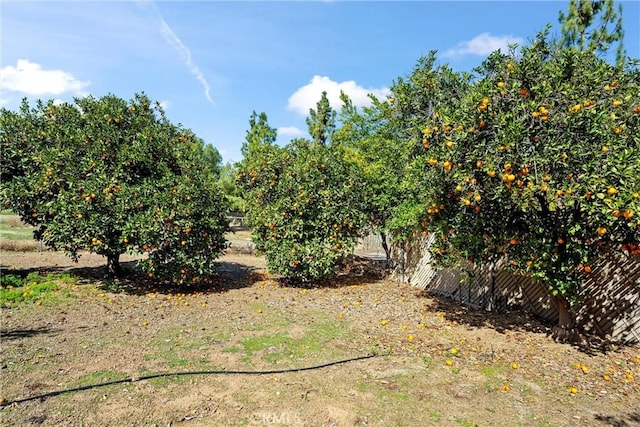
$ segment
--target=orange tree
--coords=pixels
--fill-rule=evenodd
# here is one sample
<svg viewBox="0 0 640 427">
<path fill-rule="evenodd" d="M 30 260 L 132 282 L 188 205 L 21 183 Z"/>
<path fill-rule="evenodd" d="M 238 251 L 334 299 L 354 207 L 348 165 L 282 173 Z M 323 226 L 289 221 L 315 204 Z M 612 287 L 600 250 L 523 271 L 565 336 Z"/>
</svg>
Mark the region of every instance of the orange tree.
<svg viewBox="0 0 640 427">
<path fill-rule="evenodd" d="M 14 210 L 25 222 L 37 226 L 36 236 L 49 247 L 63 249 L 76 260 L 81 249 L 106 256 L 109 273 L 120 274 L 119 256 L 124 253 L 143 253 L 147 255 L 142 263 L 150 275 L 162 276 L 183 283 L 211 273 L 215 268 L 214 260 L 226 246 L 224 234 L 228 227 L 222 197 L 216 187 L 210 185 L 208 169 L 202 150 L 202 142 L 189 131 L 169 123 L 159 105 L 153 105 L 145 95 L 137 95 L 129 102 L 111 95 L 98 99 L 90 97 L 75 100 L 75 104 L 38 103 L 31 108 L 25 100 L 18 113 L 3 109 L 0 113 L 1 141 L 3 151 L 2 186 L 2 199 L 5 206 Z"/>
<path fill-rule="evenodd" d="M 366 219 L 362 209 L 363 201 L 362 181 L 351 174 L 348 166 L 324 143 L 330 140 L 330 133 L 320 126 L 313 128 L 320 139 L 314 140 L 296 139 L 283 148 L 275 144 L 276 130 L 269 127 L 264 113 L 258 116 L 254 113 L 250 120 L 251 128 L 247 134 L 247 141 L 243 148 L 244 157 L 240 165 L 239 183 L 245 194 L 247 217 L 257 249 L 265 254 L 269 270 L 292 282 L 305 282 L 322 280 L 334 276 L 341 261 L 352 252 Z M 319 113 L 316 117 L 327 117 Z M 308 121 L 315 123 L 313 118 Z"/>
<path fill-rule="evenodd" d="M 622 251 L 626 255 L 637 254 L 640 243 L 640 97 L 640 75 L 636 69 L 614 67 L 596 56 L 594 52 L 552 48 L 542 32 L 530 46 L 522 48 L 519 55 L 493 53 L 478 70 L 478 77 L 455 106 L 445 102 L 436 103 L 422 118 L 423 139 L 417 147 L 422 152 L 412 166 L 422 178 L 416 181 L 429 189 L 423 193 L 426 202 L 421 221 L 422 228 L 437 235 L 433 250 L 439 263 L 445 265 L 475 264 L 504 259 L 509 267 L 547 284 L 558 302 L 560 327 L 573 327 L 572 306 L 579 300 L 581 287 L 599 255 L 606 250 Z"/>
<path fill-rule="evenodd" d="M 410 139 L 406 138 L 394 115 L 394 99 L 390 98 L 381 101 L 371 96 L 372 105 L 359 111 L 345 94 L 341 95 L 343 106 L 339 114 L 340 125 L 333 134 L 333 147 L 351 167 L 354 175 L 360 177 L 364 182 L 365 210 L 369 218 L 368 228 L 379 235 L 388 261 L 391 260 L 391 250 L 389 244 L 389 232 L 394 218 L 401 216 L 398 210 L 403 206 L 402 202 L 415 192 L 412 188 L 403 186 L 405 171 L 411 149 Z"/>
</svg>

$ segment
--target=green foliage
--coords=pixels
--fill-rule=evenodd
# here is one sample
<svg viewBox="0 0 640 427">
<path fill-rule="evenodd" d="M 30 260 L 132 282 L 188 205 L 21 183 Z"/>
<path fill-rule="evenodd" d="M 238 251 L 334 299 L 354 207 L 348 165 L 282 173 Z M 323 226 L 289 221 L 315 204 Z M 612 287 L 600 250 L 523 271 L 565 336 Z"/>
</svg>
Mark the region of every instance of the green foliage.
<svg viewBox="0 0 640 427">
<path fill-rule="evenodd" d="M 8 167 L 3 169 L 2 195 L 5 206 L 10 207 L 26 222 L 39 228 L 36 234 L 48 247 L 64 249 L 75 260 L 83 249 L 106 256 L 110 272 L 119 273 L 119 256 L 123 253 L 146 253 L 148 257 L 143 265 L 150 273 L 182 281 L 209 274 L 215 270 L 214 259 L 225 247 L 224 233 L 228 227 L 224 213 L 226 208 L 218 189 L 211 184 L 208 165 L 203 155 L 202 142 L 189 131 L 168 122 L 161 108 L 142 94 L 128 102 L 111 95 L 98 99 L 90 97 L 75 100 L 75 104 L 39 103 L 32 109 L 25 100 L 19 113 L 4 110 L 0 112 L 2 147 L 8 158 Z"/>
<path fill-rule="evenodd" d="M 470 86 L 471 76 L 465 73 L 456 73 L 448 65 L 437 65 L 435 52 L 431 52 L 427 57 L 421 58 L 410 76 L 405 79 L 399 78 L 392 86 L 390 119 L 387 125 L 394 129 L 394 138 L 406 141 L 405 155 L 400 157 L 400 162 L 405 162 L 397 188 L 399 205 L 394 209 L 394 214 L 388 221 L 388 227 L 399 241 L 405 240 L 413 237 L 416 230 L 422 227 L 425 211 L 436 213 L 443 209 L 442 203 L 425 205 L 425 201 L 430 199 L 437 187 L 438 183 L 425 180 L 424 170 L 431 161 L 423 152 L 429 148 L 430 142 L 425 132 L 424 117 L 443 115 L 439 121 L 448 122 L 447 116 L 454 112 L 465 97 Z M 437 129 L 449 132 L 451 125 L 446 124 Z"/>
<path fill-rule="evenodd" d="M 570 0 L 567 14 L 560 12 L 559 21 L 562 25 L 562 45 L 568 48 L 575 47 L 582 51 L 587 50 L 596 53 L 603 53 L 608 51 L 610 45 L 617 42 L 616 61 L 619 67 L 623 66 L 625 58 L 625 52 L 623 44 L 624 32 L 622 24 L 622 4 L 620 4 L 616 13 L 613 0 Z"/>
<path fill-rule="evenodd" d="M 234 212 L 245 213 L 246 209 L 245 201 L 241 190 L 237 182 L 237 178 L 239 171 L 239 163 L 227 163 L 221 168 L 218 181 L 218 184 L 227 201 L 228 205 L 229 211 Z"/>
<path fill-rule="evenodd" d="M 330 105 L 326 92 L 322 92 L 321 98 L 317 105 L 316 109 L 310 109 L 309 116 L 306 120 L 312 140 L 316 143 L 323 145 L 329 145 L 331 142 L 332 135 L 336 127 L 335 118 L 336 120 L 336 113 Z"/>
<path fill-rule="evenodd" d="M 222 156 L 216 148 L 210 144 L 204 144 L 204 141 L 202 141 L 202 156 L 203 154 L 205 164 L 207 165 L 210 173 L 215 179 L 219 178 L 222 170 Z"/>
<path fill-rule="evenodd" d="M 0 286 L 5 287 L 18 287 L 22 285 L 23 281 L 22 277 L 18 275 L 12 274 L 3 274 L 0 278 Z"/>
<path fill-rule="evenodd" d="M 553 293 L 572 301 L 578 296 L 590 263 L 606 248 L 634 251 L 640 239 L 640 223 L 637 218 L 640 207 L 640 136 L 636 130 L 640 124 L 640 84 L 638 72 L 614 67 L 597 57 L 593 52 L 568 49 L 553 50 L 542 33 L 533 44 L 522 49 L 519 55 L 493 53 L 477 71 L 478 77 L 455 106 L 444 103 L 434 103 L 433 109 L 424 115 L 422 152 L 413 164 L 429 191 L 424 192 L 427 208 L 422 217 L 422 228 L 436 234 L 437 242 L 433 249 L 441 266 L 506 259 L 510 266 L 548 284 Z"/>
<path fill-rule="evenodd" d="M 401 128 L 394 119 L 393 103 L 380 101 L 372 97 L 373 107 L 364 107 L 360 113 L 346 95 L 342 94 L 343 107 L 340 113 L 340 127 L 333 133 L 333 146 L 343 159 L 352 169 L 352 174 L 361 178 L 365 183 L 364 187 L 366 204 L 366 212 L 369 217 L 370 230 L 381 234 L 383 238 L 383 245 L 389 260 L 390 250 L 386 241 L 386 232 L 390 230 L 393 218 L 401 215 L 400 208 L 407 205 L 401 204 L 412 192 L 403 186 L 403 182 L 412 144 L 402 137 Z"/>
<path fill-rule="evenodd" d="M 257 122 L 255 112 L 250 122 L 251 126 L 245 146 L 245 157 L 240 167 L 239 182 L 246 195 L 247 207 L 247 217 L 257 249 L 265 254 L 269 269 L 288 280 L 297 281 L 318 280 L 335 276 L 339 262 L 352 252 L 366 219 L 363 208 L 363 182 L 352 175 L 347 165 L 324 143 L 297 139 L 284 148 L 274 145 L 275 131 L 269 128 L 264 113 Z"/>
</svg>

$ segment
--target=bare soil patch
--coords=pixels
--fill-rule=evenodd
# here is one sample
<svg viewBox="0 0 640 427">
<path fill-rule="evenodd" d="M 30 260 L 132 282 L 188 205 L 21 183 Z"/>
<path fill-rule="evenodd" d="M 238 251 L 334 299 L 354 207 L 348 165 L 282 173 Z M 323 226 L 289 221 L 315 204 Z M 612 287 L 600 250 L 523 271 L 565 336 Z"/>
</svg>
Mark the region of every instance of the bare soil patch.
<svg viewBox="0 0 640 427">
<path fill-rule="evenodd" d="M 1 273 L 67 270 L 80 277 L 78 284 L 60 288 L 62 298 L 54 304 L 26 304 L 2 309 L 0 367 L 1 395 L 7 402 L 52 391 L 130 377 L 134 381 L 7 405 L 0 410 L 0 423 L 4 426 L 154 425 L 191 426 L 299 425 L 304 426 L 478 426 L 640 426 L 640 350 L 639 346 L 592 345 L 581 348 L 551 341 L 549 327 L 522 313 L 499 315 L 466 308 L 404 285 L 368 276 L 366 267 L 325 286 L 316 288 L 284 287 L 266 273 L 264 258 L 234 252 L 222 257 L 219 278 L 212 289 L 168 289 L 146 280 L 115 283 L 104 279 L 104 258 L 84 253 L 78 265 L 56 252 L 0 253 Z M 308 367 L 367 355 L 375 357 L 304 371 L 273 374 L 199 374 L 135 381 L 146 374 L 194 371 L 267 371 Z"/>
</svg>

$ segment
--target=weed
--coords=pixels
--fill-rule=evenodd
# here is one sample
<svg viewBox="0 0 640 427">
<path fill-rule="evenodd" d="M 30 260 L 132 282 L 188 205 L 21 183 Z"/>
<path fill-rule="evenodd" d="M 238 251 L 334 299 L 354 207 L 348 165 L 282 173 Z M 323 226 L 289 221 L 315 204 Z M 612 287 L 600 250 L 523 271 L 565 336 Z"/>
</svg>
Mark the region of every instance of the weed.
<svg viewBox="0 0 640 427">
<path fill-rule="evenodd" d="M 442 420 L 442 416 L 438 413 L 433 411 L 429 413 L 429 419 L 433 421 L 439 422 Z"/>
<path fill-rule="evenodd" d="M 57 294 L 62 285 L 76 284 L 76 279 L 68 274 L 50 274 L 46 276 L 42 276 L 37 273 L 30 273 L 25 279 L 21 281 L 19 286 L 8 285 L 0 287 L 0 306 L 13 306 L 21 303 L 34 302 L 41 304 L 48 302 L 57 302 L 60 297 L 69 297 L 73 295 L 68 291 L 61 295 Z"/>
<path fill-rule="evenodd" d="M 0 286 L 5 287 L 18 287 L 22 286 L 23 280 L 20 276 L 12 274 L 5 274 L 7 275 L 2 275 L 2 277 L 0 277 Z"/>
<path fill-rule="evenodd" d="M 433 361 L 430 357 L 426 356 L 425 355 L 422 359 L 422 361 L 427 368 L 429 368 L 433 365 Z"/>
</svg>

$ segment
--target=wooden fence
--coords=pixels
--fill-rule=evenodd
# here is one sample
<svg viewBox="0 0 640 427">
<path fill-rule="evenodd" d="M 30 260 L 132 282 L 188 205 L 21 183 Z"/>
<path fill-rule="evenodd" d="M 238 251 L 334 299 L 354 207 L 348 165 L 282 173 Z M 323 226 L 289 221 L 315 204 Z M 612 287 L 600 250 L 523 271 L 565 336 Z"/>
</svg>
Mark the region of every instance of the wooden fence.
<svg viewBox="0 0 640 427">
<path fill-rule="evenodd" d="M 401 246 L 394 246 L 392 250 L 396 267 L 393 272 L 394 279 L 410 284 L 415 287 L 427 290 L 434 294 L 451 298 L 462 303 L 495 311 L 506 311 L 516 308 L 531 312 L 540 318 L 555 323 L 558 317 L 557 307 L 546 286 L 532 280 L 527 276 L 513 274 L 502 270 L 499 264 L 492 269 L 488 265 L 465 274 L 453 269 L 433 270 L 431 254 L 428 249 L 433 242 L 433 236 L 417 238 L 410 242 Z M 595 265 L 587 280 L 582 294 L 583 302 L 576 316 L 578 326 L 596 333 L 601 336 L 624 342 L 640 342 L 640 257 L 631 258 L 621 255 L 605 256 Z"/>
</svg>

